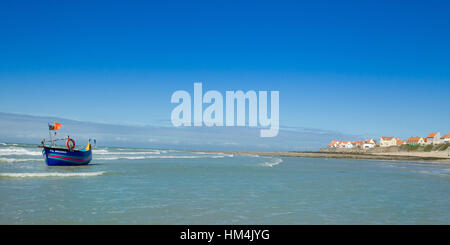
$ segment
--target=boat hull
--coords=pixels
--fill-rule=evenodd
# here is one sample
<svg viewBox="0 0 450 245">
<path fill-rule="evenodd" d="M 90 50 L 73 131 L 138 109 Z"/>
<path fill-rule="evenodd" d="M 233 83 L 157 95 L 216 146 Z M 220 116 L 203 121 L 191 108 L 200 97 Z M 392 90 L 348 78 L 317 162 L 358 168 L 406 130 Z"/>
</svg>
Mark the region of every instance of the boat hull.
<svg viewBox="0 0 450 245">
<path fill-rule="evenodd" d="M 92 159 L 92 150 L 86 151 L 71 151 L 62 148 L 58 148 L 44 147 L 43 151 L 43 155 L 47 165 L 50 166 L 78 166 L 85 165 L 89 164 Z"/>
</svg>

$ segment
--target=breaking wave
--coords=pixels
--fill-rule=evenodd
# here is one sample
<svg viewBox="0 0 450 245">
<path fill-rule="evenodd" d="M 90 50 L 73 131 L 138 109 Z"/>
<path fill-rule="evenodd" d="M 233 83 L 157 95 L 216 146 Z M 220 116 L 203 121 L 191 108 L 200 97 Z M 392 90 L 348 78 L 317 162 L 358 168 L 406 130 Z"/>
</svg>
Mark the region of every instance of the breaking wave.
<svg viewBox="0 0 450 245">
<path fill-rule="evenodd" d="M 28 158 L 24 159 L 14 158 L 0 158 L 0 163 L 12 163 L 23 162 L 27 162 L 42 161 L 42 159 L 36 158 Z"/>
<path fill-rule="evenodd" d="M 162 153 L 166 153 L 163 151 L 156 150 L 152 151 L 141 151 L 143 152 L 135 151 L 137 152 L 124 151 L 112 152 L 104 149 L 100 149 L 98 150 L 93 150 L 93 154 L 102 155 L 158 155 Z"/>
<path fill-rule="evenodd" d="M 234 155 L 232 154 L 219 153 L 203 152 L 193 152 L 194 154 L 205 155 L 213 155 L 225 157 L 234 157 Z"/>
<path fill-rule="evenodd" d="M 260 155 L 252 154 L 242 154 L 242 156 L 250 157 L 255 158 L 260 158 L 261 156 Z"/>
<path fill-rule="evenodd" d="M 133 160 L 152 159 L 192 159 L 213 158 L 223 158 L 226 156 L 222 155 L 200 156 L 196 156 L 178 155 L 173 155 L 167 156 L 161 155 L 163 156 L 126 156 L 106 157 L 95 157 L 96 160 L 113 160 L 126 159 Z"/>
<path fill-rule="evenodd" d="M 35 177 L 86 177 L 97 176 L 101 175 L 105 173 L 105 171 L 100 171 L 98 172 L 94 172 L 74 173 L 66 173 L 56 172 L 36 173 L 0 173 L 0 177 L 20 178 Z"/>
<path fill-rule="evenodd" d="M 37 156 L 42 154 L 40 150 L 29 150 L 24 148 L 18 147 L 9 147 L 7 148 L 0 148 L 0 156 L 17 155 L 33 156 Z"/>
<path fill-rule="evenodd" d="M 280 158 L 274 158 L 272 159 L 270 160 L 272 161 L 268 161 L 261 164 L 263 166 L 269 167 L 273 167 L 283 162 L 284 161 Z"/>
</svg>

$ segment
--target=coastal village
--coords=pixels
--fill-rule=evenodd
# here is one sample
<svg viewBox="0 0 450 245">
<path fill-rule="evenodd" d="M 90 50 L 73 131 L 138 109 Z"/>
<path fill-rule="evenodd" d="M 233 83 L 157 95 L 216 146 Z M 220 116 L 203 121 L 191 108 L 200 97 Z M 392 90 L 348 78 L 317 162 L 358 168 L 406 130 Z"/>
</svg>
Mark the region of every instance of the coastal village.
<svg viewBox="0 0 450 245">
<path fill-rule="evenodd" d="M 405 140 L 400 139 L 393 136 L 382 136 L 378 142 L 374 139 L 370 138 L 363 141 L 348 141 L 332 140 L 328 147 L 331 148 L 343 148 L 350 149 L 354 148 L 363 149 L 369 149 L 379 147 L 387 147 L 407 145 L 412 146 L 416 146 L 437 145 L 441 144 L 450 143 L 450 132 L 443 136 L 438 132 L 432 133 L 425 137 L 415 136 L 417 137 L 410 137 Z"/>
</svg>

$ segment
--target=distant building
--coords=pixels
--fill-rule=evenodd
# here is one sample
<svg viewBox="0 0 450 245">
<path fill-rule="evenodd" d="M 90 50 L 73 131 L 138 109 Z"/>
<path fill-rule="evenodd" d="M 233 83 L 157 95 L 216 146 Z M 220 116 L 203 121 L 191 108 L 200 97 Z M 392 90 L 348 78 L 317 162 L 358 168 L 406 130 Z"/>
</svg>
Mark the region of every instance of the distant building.
<svg viewBox="0 0 450 245">
<path fill-rule="evenodd" d="M 344 148 L 353 148 L 354 146 L 351 142 L 347 141 L 346 141 L 342 142 L 343 149 Z"/>
<path fill-rule="evenodd" d="M 339 147 L 341 142 L 338 140 L 332 140 L 330 144 L 329 143 L 329 147 L 334 148 L 338 148 Z"/>
<path fill-rule="evenodd" d="M 425 138 L 421 137 L 411 137 L 407 140 L 406 144 L 411 145 L 424 145 L 425 143 Z"/>
<path fill-rule="evenodd" d="M 434 145 L 442 143 L 441 137 L 439 132 L 435 133 L 430 133 L 426 138 L 426 144 L 432 144 Z"/>
<path fill-rule="evenodd" d="M 396 139 L 397 146 L 399 146 L 403 144 L 405 143 L 401 140 L 399 139 Z"/>
<path fill-rule="evenodd" d="M 328 146 L 328 147 L 333 148 L 359 148 L 363 142 L 364 141 L 348 141 L 332 140 Z"/>
<path fill-rule="evenodd" d="M 352 141 L 351 143 L 355 146 L 353 147 L 358 147 L 358 148 L 362 146 L 360 145 L 364 142 L 362 141 Z"/>
<path fill-rule="evenodd" d="M 376 141 L 373 139 L 367 139 L 363 142 L 367 143 L 374 144 L 376 145 Z"/>
<path fill-rule="evenodd" d="M 376 145 L 374 144 L 367 143 L 363 143 L 361 147 L 361 148 L 366 149 L 371 148 L 375 148 Z"/>
<path fill-rule="evenodd" d="M 392 136 L 393 137 L 388 137 L 382 136 L 380 140 L 380 147 L 386 147 L 399 145 L 397 143 L 397 139 Z"/>
<path fill-rule="evenodd" d="M 444 143 L 450 143 L 450 133 L 449 133 L 445 135 L 440 138 Z"/>
<path fill-rule="evenodd" d="M 367 139 L 362 143 L 361 148 L 366 149 L 370 148 L 374 148 L 376 145 L 376 144 L 375 140 L 371 139 Z"/>
</svg>

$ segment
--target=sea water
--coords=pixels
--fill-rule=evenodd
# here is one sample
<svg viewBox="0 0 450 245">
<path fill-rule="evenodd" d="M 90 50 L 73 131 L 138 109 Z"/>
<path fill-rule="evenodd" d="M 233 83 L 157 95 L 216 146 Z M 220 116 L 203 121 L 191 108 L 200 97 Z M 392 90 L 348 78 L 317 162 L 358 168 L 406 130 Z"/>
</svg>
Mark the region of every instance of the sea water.
<svg viewBox="0 0 450 245">
<path fill-rule="evenodd" d="M 33 145 L 0 143 L 0 224 L 450 224 L 450 164 L 434 162 L 401 162 L 313 158 L 288 158 L 187 152 L 167 150 L 124 148 L 98 148 L 93 151 L 93 160 L 90 165 L 81 167 L 50 167 L 45 164 L 40 149 Z"/>
</svg>

